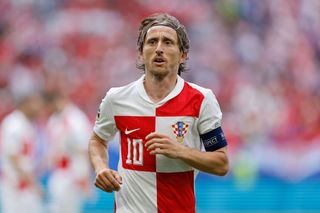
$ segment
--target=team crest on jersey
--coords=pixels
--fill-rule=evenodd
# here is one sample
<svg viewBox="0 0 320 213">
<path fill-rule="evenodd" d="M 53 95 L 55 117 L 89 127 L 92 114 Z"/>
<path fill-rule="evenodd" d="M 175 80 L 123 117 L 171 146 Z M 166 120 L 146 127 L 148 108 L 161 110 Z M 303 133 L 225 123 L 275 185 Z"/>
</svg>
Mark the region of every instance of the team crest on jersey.
<svg viewBox="0 0 320 213">
<path fill-rule="evenodd" d="M 185 135 L 187 132 L 187 128 L 190 126 L 186 123 L 181 121 L 178 121 L 178 122 L 172 125 L 171 126 L 176 137 L 178 142 L 183 142 Z"/>
</svg>

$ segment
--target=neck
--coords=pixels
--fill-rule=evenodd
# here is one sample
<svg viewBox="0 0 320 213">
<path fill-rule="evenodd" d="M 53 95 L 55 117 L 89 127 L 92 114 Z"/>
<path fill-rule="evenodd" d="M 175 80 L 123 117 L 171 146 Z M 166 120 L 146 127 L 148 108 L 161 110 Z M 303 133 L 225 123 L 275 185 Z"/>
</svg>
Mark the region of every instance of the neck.
<svg viewBox="0 0 320 213">
<path fill-rule="evenodd" d="M 165 98 L 175 87 L 177 80 L 177 75 L 162 77 L 164 76 L 149 75 L 151 74 L 146 73 L 144 81 L 144 86 L 147 93 L 149 97 L 152 101 L 156 103 L 159 102 Z"/>
<path fill-rule="evenodd" d="M 23 107 L 19 107 L 19 109 L 29 121 L 33 121 L 35 118 L 34 112 L 33 114 L 32 111 L 30 111 L 27 107 L 21 106 Z"/>
</svg>

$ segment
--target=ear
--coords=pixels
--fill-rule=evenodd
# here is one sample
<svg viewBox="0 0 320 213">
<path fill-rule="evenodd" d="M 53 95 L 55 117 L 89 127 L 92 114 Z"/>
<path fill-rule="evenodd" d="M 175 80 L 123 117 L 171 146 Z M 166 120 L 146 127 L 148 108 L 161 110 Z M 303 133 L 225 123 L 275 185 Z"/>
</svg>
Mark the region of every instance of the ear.
<svg viewBox="0 0 320 213">
<path fill-rule="evenodd" d="M 185 62 L 187 60 L 188 54 L 186 53 L 182 53 L 180 60 L 180 64 Z"/>
<path fill-rule="evenodd" d="M 139 52 L 138 57 L 138 61 L 142 63 L 144 63 L 144 58 L 142 54 L 142 53 Z"/>
</svg>

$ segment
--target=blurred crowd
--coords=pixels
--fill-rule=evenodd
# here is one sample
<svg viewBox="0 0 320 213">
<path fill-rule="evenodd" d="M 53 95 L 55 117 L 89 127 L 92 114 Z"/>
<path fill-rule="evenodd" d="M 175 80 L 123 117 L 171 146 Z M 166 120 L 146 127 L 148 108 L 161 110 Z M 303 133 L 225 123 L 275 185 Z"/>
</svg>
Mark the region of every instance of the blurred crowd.
<svg viewBox="0 0 320 213">
<path fill-rule="evenodd" d="M 159 0 L 92 0 L 88 1 L 78 0 L 1 0 L 0 7 L 0 122 L 15 109 L 20 100 L 32 91 L 50 92 L 56 91 L 80 108 L 93 124 L 98 106 L 106 91 L 113 86 L 119 86 L 132 81 L 142 74 L 135 66 L 137 54 L 136 45 L 138 26 L 143 17 L 156 12 L 166 12 L 179 18 L 188 30 L 191 42 L 191 49 L 187 64 L 189 68 L 188 72 L 182 74 L 185 79 L 212 89 L 218 98 L 224 116 L 222 124 L 228 139 L 233 175 L 237 178 L 254 179 L 261 174 L 279 177 L 288 180 L 300 180 L 320 173 L 320 0 L 188 0 Z"/>
</svg>

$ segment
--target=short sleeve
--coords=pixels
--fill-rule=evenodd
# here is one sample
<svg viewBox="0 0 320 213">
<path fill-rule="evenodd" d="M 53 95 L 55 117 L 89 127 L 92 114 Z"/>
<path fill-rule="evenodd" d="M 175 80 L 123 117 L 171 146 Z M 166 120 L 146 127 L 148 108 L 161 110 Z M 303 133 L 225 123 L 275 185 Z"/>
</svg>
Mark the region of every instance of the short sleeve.
<svg viewBox="0 0 320 213">
<path fill-rule="evenodd" d="M 94 127 L 94 132 L 101 138 L 106 141 L 107 141 L 111 140 L 114 136 L 116 134 L 117 130 L 114 118 L 114 114 L 112 108 L 112 98 L 111 94 L 112 90 L 109 90 L 104 98 L 101 103 L 98 110 Z"/>
<path fill-rule="evenodd" d="M 201 106 L 199 117 L 198 128 L 200 135 L 204 134 L 221 126 L 222 113 L 219 105 L 217 100 L 215 96 L 211 90 L 207 90 L 205 94 L 204 93 L 205 97 Z"/>
<path fill-rule="evenodd" d="M 2 150 L 5 154 L 10 156 L 19 155 L 21 151 L 22 141 L 23 140 L 22 137 L 21 132 L 24 132 L 20 130 L 19 131 L 19 126 L 15 125 L 11 125 L 15 123 L 9 122 L 4 122 L 1 129 L 1 133 Z M 16 129 L 13 128 L 16 127 Z"/>
</svg>

